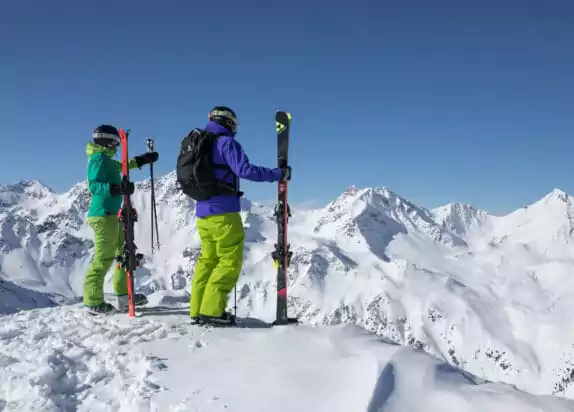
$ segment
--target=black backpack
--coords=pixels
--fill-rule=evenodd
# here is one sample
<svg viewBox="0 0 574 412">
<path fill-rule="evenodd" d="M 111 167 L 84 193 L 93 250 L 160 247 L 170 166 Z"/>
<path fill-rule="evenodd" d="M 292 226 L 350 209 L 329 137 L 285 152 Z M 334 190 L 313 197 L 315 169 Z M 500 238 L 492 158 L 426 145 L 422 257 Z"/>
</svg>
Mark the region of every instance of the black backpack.
<svg viewBox="0 0 574 412">
<path fill-rule="evenodd" d="M 179 154 L 177 159 L 176 172 L 177 180 L 183 193 L 188 196 L 197 201 L 202 201 L 209 200 L 212 196 L 227 195 L 241 196 L 242 192 L 239 191 L 237 178 L 228 165 L 219 165 L 212 162 L 213 147 L 218 137 L 222 135 L 209 132 L 199 129 L 194 129 L 182 140 Z M 226 179 L 229 175 L 233 175 L 233 183 L 228 183 L 216 179 L 214 169 L 223 169 L 228 171 L 222 179 Z"/>
</svg>

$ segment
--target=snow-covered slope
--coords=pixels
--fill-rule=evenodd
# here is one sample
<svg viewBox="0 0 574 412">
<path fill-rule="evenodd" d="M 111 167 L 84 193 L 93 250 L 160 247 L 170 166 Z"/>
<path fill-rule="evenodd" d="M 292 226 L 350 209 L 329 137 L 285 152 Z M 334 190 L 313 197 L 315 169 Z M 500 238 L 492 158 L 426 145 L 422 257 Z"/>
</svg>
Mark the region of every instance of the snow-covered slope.
<svg viewBox="0 0 574 412">
<path fill-rule="evenodd" d="M 27 289 L 13 284 L 13 283 L 0 279 L 0 315 L 5 314 L 15 313 L 22 310 L 32 309 L 40 307 L 52 307 L 56 306 L 60 303 L 67 303 L 65 299 L 61 299 L 58 295 L 43 293 Z"/>
<path fill-rule="evenodd" d="M 183 323 L 181 319 L 188 310 L 144 311 L 147 316 L 131 319 L 120 316 L 102 318 L 83 314 L 81 308 L 68 306 L 55 309 L 38 309 L 4 317 L 0 325 L 0 409 L 6 412 L 43 411 L 221 412 L 290 412 L 295 411 L 328 412 L 442 412 L 446 410 L 461 412 L 565 412 L 574 410 L 574 401 L 548 396 L 534 396 L 507 385 L 485 381 L 426 354 L 370 335 L 354 327 L 315 328 L 307 326 L 268 327 L 257 320 L 245 319 L 246 328 L 208 329 Z"/>
<path fill-rule="evenodd" d="M 572 271 L 574 254 L 571 229 L 572 199 L 558 190 L 525 209 L 498 218 L 464 205 L 452 205 L 430 211 L 415 205 L 386 188 L 350 189 L 322 209 L 294 210 L 288 230 L 294 254 L 289 274 L 290 310 L 309 325 L 351 323 L 405 346 L 413 346 L 484 378 L 514 384 L 520 389 L 539 394 L 558 394 L 573 398 L 574 329 L 568 327 L 574 307 Z M 74 186 L 69 192 L 57 195 L 36 181 L 0 186 L 0 276 L 17 286 L 42 293 L 55 293 L 71 301 L 82 294 L 82 281 L 93 248 L 92 236 L 85 219 L 89 198 L 84 182 Z M 152 255 L 150 241 L 150 181 L 138 182 L 133 199 L 140 216 L 136 229 L 136 242 L 146 257 L 145 267 L 137 271 L 137 288 L 148 293 L 167 290 L 175 301 L 187 301 L 193 267 L 199 252 L 192 202 L 177 192 L 173 173 L 162 177 L 156 184 L 161 250 Z M 247 232 L 244 269 L 237 288 L 238 314 L 270 320 L 275 314 L 275 274 L 270 256 L 277 233 L 270 208 L 244 200 L 242 213 Z"/>
</svg>

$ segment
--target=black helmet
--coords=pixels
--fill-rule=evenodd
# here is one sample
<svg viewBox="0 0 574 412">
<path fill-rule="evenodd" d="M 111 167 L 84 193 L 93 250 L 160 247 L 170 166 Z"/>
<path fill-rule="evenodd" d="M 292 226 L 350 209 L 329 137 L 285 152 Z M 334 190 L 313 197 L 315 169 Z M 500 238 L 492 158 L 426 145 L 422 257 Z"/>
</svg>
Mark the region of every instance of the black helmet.
<svg viewBox="0 0 574 412">
<path fill-rule="evenodd" d="M 215 106 L 209 113 L 209 120 L 214 121 L 220 125 L 226 128 L 231 132 L 236 132 L 238 124 L 237 118 L 235 112 L 229 108 L 224 106 Z"/>
<path fill-rule="evenodd" d="M 99 125 L 93 132 L 93 139 L 95 144 L 106 147 L 111 148 L 116 148 L 120 143 L 120 138 L 118 130 L 114 127 L 110 125 Z"/>
</svg>

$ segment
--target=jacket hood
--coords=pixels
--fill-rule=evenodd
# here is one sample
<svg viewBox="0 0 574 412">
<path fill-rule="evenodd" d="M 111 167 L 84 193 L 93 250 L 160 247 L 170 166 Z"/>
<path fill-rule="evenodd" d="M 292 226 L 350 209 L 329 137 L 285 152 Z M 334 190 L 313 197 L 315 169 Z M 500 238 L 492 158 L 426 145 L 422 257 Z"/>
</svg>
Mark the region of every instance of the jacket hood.
<svg viewBox="0 0 574 412">
<path fill-rule="evenodd" d="M 88 142 L 85 151 L 88 157 L 89 157 L 97 153 L 101 153 L 109 157 L 113 157 L 117 154 L 117 149 L 112 149 L 97 145 L 92 142 Z"/>
<path fill-rule="evenodd" d="M 204 130 L 212 133 L 222 134 L 226 136 L 232 137 L 234 138 L 236 134 L 236 132 L 231 132 L 226 128 L 224 126 L 220 125 L 214 121 L 209 121 L 205 127 Z"/>
</svg>

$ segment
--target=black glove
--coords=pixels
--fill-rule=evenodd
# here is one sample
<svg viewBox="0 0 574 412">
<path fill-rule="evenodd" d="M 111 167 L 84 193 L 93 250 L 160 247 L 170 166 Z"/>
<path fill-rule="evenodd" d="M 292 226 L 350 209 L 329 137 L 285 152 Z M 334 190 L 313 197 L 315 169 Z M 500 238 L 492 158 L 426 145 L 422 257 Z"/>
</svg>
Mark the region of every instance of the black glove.
<svg viewBox="0 0 574 412">
<path fill-rule="evenodd" d="M 281 180 L 286 181 L 290 181 L 291 179 L 292 170 L 290 166 L 287 166 L 281 169 Z"/>
<path fill-rule="evenodd" d="M 157 152 L 153 151 L 155 152 L 147 152 L 141 155 L 133 157 L 136 163 L 138 168 L 140 168 L 144 165 L 151 163 L 153 163 L 157 161 L 159 156 Z"/>
<path fill-rule="evenodd" d="M 134 183 L 132 182 L 126 181 L 122 181 L 122 183 L 120 184 L 111 183 L 110 186 L 109 190 L 111 195 L 114 196 L 125 195 L 123 194 L 131 195 L 134 193 L 135 189 Z"/>
</svg>

